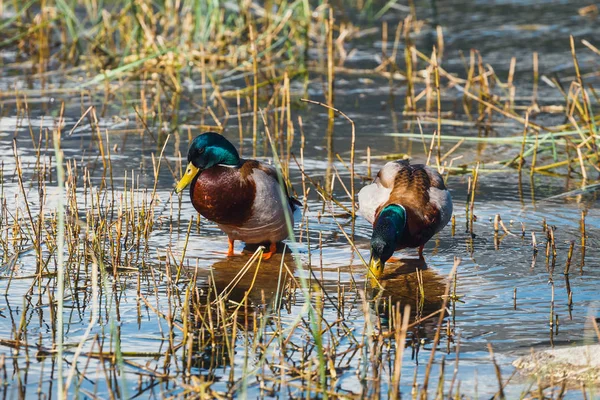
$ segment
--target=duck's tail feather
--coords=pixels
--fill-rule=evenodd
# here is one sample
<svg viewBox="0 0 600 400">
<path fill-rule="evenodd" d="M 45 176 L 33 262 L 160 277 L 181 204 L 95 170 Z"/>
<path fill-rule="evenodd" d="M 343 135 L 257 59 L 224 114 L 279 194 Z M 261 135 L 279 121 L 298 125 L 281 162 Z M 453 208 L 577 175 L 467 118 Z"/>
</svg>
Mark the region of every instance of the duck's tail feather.
<svg viewBox="0 0 600 400">
<path fill-rule="evenodd" d="M 300 221 L 302 217 L 302 213 L 303 205 L 297 198 L 290 196 L 289 199 L 289 204 L 292 211 L 293 219 L 296 222 Z"/>
</svg>

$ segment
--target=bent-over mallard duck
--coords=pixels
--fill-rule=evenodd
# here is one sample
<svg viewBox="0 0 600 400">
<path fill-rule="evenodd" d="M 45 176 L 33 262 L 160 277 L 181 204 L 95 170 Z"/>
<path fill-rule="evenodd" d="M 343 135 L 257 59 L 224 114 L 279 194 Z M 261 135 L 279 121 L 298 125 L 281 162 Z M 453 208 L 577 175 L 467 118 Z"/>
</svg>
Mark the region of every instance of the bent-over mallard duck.
<svg viewBox="0 0 600 400">
<path fill-rule="evenodd" d="M 288 237 L 286 213 L 289 217 L 289 222 L 293 225 L 293 213 L 298 210 L 301 203 L 288 195 L 286 188 L 280 189 L 277 172 L 273 166 L 254 160 L 241 159 L 235 147 L 223 136 L 214 132 L 207 132 L 197 136 L 191 143 L 187 157 L 188 163 L 186 171 L 176 187 L 178 193 L 190 184 L 190 195 L 193 206 L 203 217 L 214 222 L 228 235 L 229 243 L 228 256 L 234 256 L 234 241 L 240 240 L 248 244 L 263 244 L 268 246 L 269 251 L 262 254 L 264 259 L 270 258 L 276 251 L 276 244 Z"/>
<path fill-rule="evenodd" d="M 440 174 L 432 168 L 419 164 L 411 165 L 408 160 L 398 160 L 387 163 L 379 172 L 374 182 L 364 187 L 358 194 L 359 206 L 359 213 L 374 225 L 371 240 L 371 255 L 369 266 L 372 273 L 378 277 L 383 271 L 385 264 L 392 256 L 395 251 L 405 248 L 419 248 L 419 254 L 421 258 L 424 244 L 446 226 L 452 215 L 452 199 Z"/>
</svg>

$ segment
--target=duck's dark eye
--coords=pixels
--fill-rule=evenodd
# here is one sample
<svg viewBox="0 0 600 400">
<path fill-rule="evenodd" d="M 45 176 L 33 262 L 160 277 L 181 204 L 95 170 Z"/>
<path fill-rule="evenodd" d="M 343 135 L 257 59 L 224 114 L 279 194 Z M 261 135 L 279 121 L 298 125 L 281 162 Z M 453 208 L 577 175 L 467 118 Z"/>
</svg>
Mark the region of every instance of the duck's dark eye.
<svg viewBox="0 0 600 400">
<path fill-rule="evenodd" d="M 204 147 L 200 149 L 199 148 L 198 153 L 199 155 L 203 154 L 205 152 L 205 148 Z"/>
</svg>

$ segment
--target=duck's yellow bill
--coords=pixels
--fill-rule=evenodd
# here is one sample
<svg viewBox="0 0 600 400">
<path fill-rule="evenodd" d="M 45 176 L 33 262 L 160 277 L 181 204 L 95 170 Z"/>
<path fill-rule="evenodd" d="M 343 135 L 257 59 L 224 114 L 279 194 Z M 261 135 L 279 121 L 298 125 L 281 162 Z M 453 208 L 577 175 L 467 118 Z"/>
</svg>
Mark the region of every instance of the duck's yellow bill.
<svg viewBox="0 0 600 400">
<path fill-rule="evenodd" d="M 196 167 L 190 162 L 187 167 L 185 173 L 181 179 L 178 183 L 176 187 L 176 192 L 179 193 L 189 185 L 197 174 L 199 170 L 197 167 Z"/>
<path fill-rule="evenodd" d="M 372 275 L 374 277 L 378 279 L 382 274 L 384 267 L 380 259 L 379 259 L 375 257 L 371 256 L 369 264 L 369 271 Z"/>
</svg>

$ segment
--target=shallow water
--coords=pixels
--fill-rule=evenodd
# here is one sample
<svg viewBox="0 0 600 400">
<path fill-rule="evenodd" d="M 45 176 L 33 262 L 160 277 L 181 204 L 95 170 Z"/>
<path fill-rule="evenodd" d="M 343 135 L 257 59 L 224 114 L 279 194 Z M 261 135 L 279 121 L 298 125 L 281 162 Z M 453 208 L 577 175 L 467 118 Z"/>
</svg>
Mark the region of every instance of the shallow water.
<svg viewBox="0 0 600 400">
<path fill-rule="evenodd" d="M 368 259 L 371 226 L 361 217 L 353 222 L 336 207 L 335 214 L 311 191 L 301 228 L 297 228 L 298 248 L 307 279 L 318 279 L 332 301 L 324 301 L 323 320 L 332 322 L 342 315 L 345 326 L 357 338 L 391 317 L 382 304 L 363 310 L 362 297 L 378 296 L 411 305 L 413 318 L 435 312 L 442 306 L 446 280 L 458 256 L 456 291 L 460 301 L 450 304 L 433 368 L 431 385 L 434 389 L 445 357 L 445 389 L 449 388 L 458 356 L 460 392 L 469 397 L 492 397 L 499 389 L 488 346 L 492 346 L 504 380 L 513 375 L 512 361 L 534 349 L 589 343 L 595 340 L 590 318 L 600 318 L 600 210 L 596 191 L 561 196 L 581 186 L 577 177 L 518 174 L 508 168 L 505 173 L 480 174 L 474 205 L 474 235 L 467 230 L 468 175 L 449 175 L 447 184 L 454 199 L 455 233 L 449 226 L 427 244 L 424 265 L 411 250 L 399 252 L 402 261 L 387 265 L 383 294 L 365 289 L 365 269 L 340 229 L 352 236 L 362 257 Z M 165 315 L 180 313 L 182 304 L 172 304 L 164 259 L 172 252 L 177 260 L 184 250 L 188 222 L 197 215 L 185 194 L 181 201 L 172 195 L 173 174 L 187 148 L 188 127 L 196 135 L 198 125 L 213 122 L 192 104 L 201 102 L 201 89 L 186 90 L 179 103 L 176 114 L 162 125 L 154 120 L 148 132 L 139 125 L 130 104 L 139 104 L 140 83 L 133 83 L 106 104 L 100 92 L 91 97 L 40 91 L 28 93 L 30 116 L 16 115 L 15 99 L 5 94 L 0 99 L 0 147 L 4 169 L 3 194 L 10 211 L 12 202 L 23 205 L 17 180 L 13 178 L 12 138 L 16 136 L 32 212 L 40 210 L 36 187 L 31 181 L 36 155 L 29 137 L 56 125 L 61 101 L 65 102 L 64 132 L 68 134 L 89 105 L 101 108 L 100 126 L 110 157 L 117 200 L 121 195 L 126 173 L 135 175 L 136 184 L 151 191 L 154 180 L 151 154 L 158 156 L 166 138 L 160 128 L 172 133 L 166 145 L 156 191 L 159 201 L 147 259 L 140 269 L 150 266 L 165 274 L 129 271 L 107 286 L 102 302 L 116 301 L 117 308 L 103 311 L 104 324 L 95 325 L 91 334 L 109 338 L 112 329 L 118 330 L 122 351 L 140 353 L 131 356 L 122 376 L 105 376 L 100 362 L 92 358 L 80 383 L 84 396 L 105 398 L 116 383 L 126 390 L 127 397 L 140 396 L 182 395 L 186 390 L 163 377 L 177 378 L 181 371 L 178 361 L 163 356 L 169 347 L 168 325 L 153 308 Z M 428 1 L 417 2 L 418 14 L 442 24 L 445 33 L 444 67 L 450 72 L 465 73 L 460 54 L 476 47 L 499 76 L 506 77 L 511 56 L 517 58 L 517 98 L 523 105 L 531 102 L 532 51 L 538 51 L 541 75 L 568 77 L 574 75 L 568 41 L 570 34 L 591 40 L 600 36 L 599 20 L 576 13 L 587 1 L 438 1 L 436 14 Z M 52 348 L 52 315 L 44 288 L 27 299 L 35 271 L 35 253 L 30 250 L 2 268 L 0 307 L 0 339 L 11 341 L 22 320 L 27 322 L 26 338 L 31 350 L 18 353 L 5 341 L 0 348 L 8 374 L 1 389 L 6 398 L 37 395 L 38 385 L 47 393 L 55 389 L 52 359 L 34 348 Z M 400 82 L 340 74 L 336 77 L 335 104 L 356 122 L 357 174 L 367 176 L 367 146 L 374 157 L 406 152 L 416 163 L 427 160 L 421 141 L 390 135 L 399 132 L 419 132 L 414 120 L 402 114 L 406 87 Z M 322 108 L 297 101 L 301 96 L 322 100 L 322 81 L 314 78 L 304 94 L 302 82 L 294 82 L 294 120 L 301 116 L 306 142 L 303 151 L 305 172 L 314 179 L 327 182 L 334 167 L 348 186 L 350 173 L 334 154 L 348 160 L 350 130 L 347 121 L 337 117 L 332 135 L 327 134 L 327 113 Z M 195 275 L 200 296 L 225 290 L 249 257 L 225 258 L 226 236 L 211 222 L 203 220 L 191 230 L 183 264 L 188 274 Z M 410 397 L 414 375 L 422 383 L 437 327 L 437 318 L 427 320 L 410 331 L 402 365 L 401 393 Z M 230 300 L 241 301 L 248 289 L 250 302 L 259 310 L 273 299 L 278 288 L 281 256 L 276 256 L 257 271 L 251 269 L 230 293 Z M 100 184 L 104 170 L 96 133 L 85 123 L 62 138 L 65 157 L 88 167 L 93 181 Z M 193 374 L 214 381 L 213 390 L 229 391 L 230 361 L 222 343 L 210 348 L 193 348 Z M 79 343 L 93 314 L 88 289 L 82 289 L 66 299 L 65 340 L 71 346 Z M 364 394 L 367 361 L 355 355 L 339 362 L 336 389 L 349 395 Z M 507 160 L 519 154 L 516 146 L 465 143 L 455 153 L 463 162 Z M 0 90 L 41 88 L 39 78 L 22 78 L 31 71 L 14 64 L 15 54 L 3 53 L 4 72 L 0 80 Z M 478 136 L 482 132 L 462 114 L 461 91 L 449 88 L 442 109 L 455 112 L 452 118 L 466 122 L 461 126 L 443 126 L 444 135 Z M 352 43 L 357 51 L 347 60 L 346 67 L 368 68 L 377 66 L 381 45 L 379 33 Z M 248 336 L 239 331 L 234 352 L 234 380 L 258 361 L 257 356 L 246 358 Z M 286 300 L 280 316 L 282 323 L 293 324 L 305 308 L 298 290 Z M 243 156 L 253 155 L 251 133 L 240 143 L 236 116 L 230 116 L 224 135 L 238 145 L 243 144 Z M 557 256 L 554 269 L 546 264 L 544 222 L 556 228 Z M 561 102 L 559 91 L 540 82 L 537 98 L 541 105 Z M 500 137 L 518 135 L 523 127 L 510 121 L 501 121 L 489 134 Z M 250 398 L 262 395 L 284 398 L 293 392 L 293 386 L 273 395 L 252 380 L 246 389 Z M 515 398 L 530 386 L 530 380 L 513 378 L 504 390 L 508 398 Z M 600 58 L 583 50 L 578 57 L 584 72 L 596 71 Z M 297 195 L 302 198 L 302 177 L 293 160 L 290 164 L 290 178 Z M 580 216 L 586 210 L 587 243 L 584 264 L 581 259 Z M 434 31 L 427 27 L 415 38 L 420 49 L 435 42 Z M 495 237 L 492 219 L 499 213 L 511 233 Z M 561 124 L 563 115 L 539 114 L 536 123 Z M 576 242 L 569 276 L 562 275 L 570 242 Z M 338 181 L 332 193 L 348 208 L 351 201 Z M 300 348 L 307 347 L 308 329 L 304 335 L 296 331 L 290 341 Z M 74 82 L 50 75 L 45 83 L 67 88 Z M 396 10 L 384 17 L 392 27 L 407 14 Z M 265 138 L 259 139 L 257 158 L 269 158 Z M 342 333 L 337 352 L 352 348 L 352 340 Z M 245 86 L 243 78 L 224 82 L 222 90 Z M 422 270 L 425 298 L 418 297 L 417 270 Z M 559 327 L 549 325 L 552 297 Z M 290 271 L 297 279 L 302 273 L 287 255 Z M 295 121 L 296 139 L 293 149 L 298 157 L 300 125 Z M 537 236 L 539 251 L 534 259 L 530 234 Z M 374 174 L 386 161 L 375 157 L 371 167 Z M 118 315 L 118 327 L 107 324 L 110 313 Z M 243 116 L 244 129 L 251 129 L 251 114 Z M 436 123 L 422 122 L 426 134 L 432 132 Z M 52 207 L 57 197 L 49 190 L 47 207 Z M 53 157 L 52 148 L 41 151 L 44 160 Z M 239 318 L 254 319 L 253 310 L 247 310 Z M 387 393 L 388 377 L 382 377 L 382 393 Z M 216 80 L 227 76 L 227 71 L 215 71 Z M 84 351 L 98 351 L 89 340 Z M 301 350 L 290 359 L 302 363 Z M 87 358 L 81 357 L 77 368 L 83 368 Z M 444 142 L 443 153 L 455 144 Z M 582 394 L 574 390 L 567 395 L 577 398 Z M 447 340 L 447 327 L 452 333 L 452 341 Z M 55 186 L 55 175 L 47 186 Z M 567 291 L 572 290 L 572 307 Z M 230 111 L 235 115 L 235 100 Z"/>
</svg>

